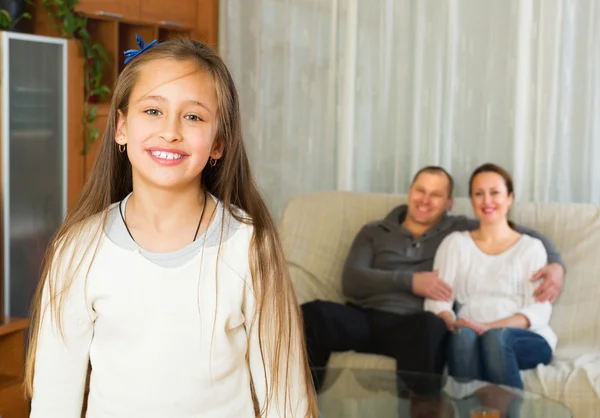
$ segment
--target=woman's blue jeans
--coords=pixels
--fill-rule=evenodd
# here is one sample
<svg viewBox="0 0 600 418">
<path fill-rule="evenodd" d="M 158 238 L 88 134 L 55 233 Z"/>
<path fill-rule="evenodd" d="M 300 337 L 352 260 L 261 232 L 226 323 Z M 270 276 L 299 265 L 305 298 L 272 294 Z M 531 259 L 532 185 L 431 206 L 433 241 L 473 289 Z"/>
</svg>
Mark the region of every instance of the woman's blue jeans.
<svg viewBox="0 0 600 418">
<path fill-rule="evenodd" d="M 460 327 L 450 334 L 447 359 L 449 374 L 455 378 L 487 381 L 488 382 L 523 389 L 523 383 L 519 371 L 534 368 L 539 364 L 547 364 L 551 361 L 552 355 L 551 347 L 542 336 L 529 330 L 513 328 L 494 328 L 479 336 L 476 332 L 468 328 Z"/>
</svg>

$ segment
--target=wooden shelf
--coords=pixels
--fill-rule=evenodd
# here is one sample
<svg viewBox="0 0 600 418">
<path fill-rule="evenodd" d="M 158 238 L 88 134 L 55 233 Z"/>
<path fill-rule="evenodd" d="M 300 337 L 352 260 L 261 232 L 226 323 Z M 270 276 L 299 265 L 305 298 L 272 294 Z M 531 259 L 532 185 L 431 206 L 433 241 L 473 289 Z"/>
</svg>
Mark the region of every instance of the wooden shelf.
<svg viewBox="0 0 600 418">
<path fill-rule="evenodd" d="M 202 4 L 199 0 L 180 0 L 175 4 L 158 0 L 130 0 L 127 2 L 119 0 L 80 0 L 76 8 L 79 11 L 95 18 L 116 19 L 129 23 L 138 23 L 142 24 L 155 23 L 174 26 L 191 29 L 195 28 L 197 24 L 197 15 Z"/>
<path fill-rule="evenodd" d="M 141 20 L 154 21 L 166 26 L 183 27 L 195 27 L 197 24 L 197 15 L 198 2 L 195 0 L 179 0 L 176 2 L 166 2 L 162 0 L 145 0 L 140 2 L 140 16 Z"/>
<path fill-rule="evenodd" d="M 117 19 L 138 18 L 140 5 L 140 0 L 130 0 L 126 1 L 120 0 L 80 0 L 75 9 L 90 16 L 103 16 L 108 18 Z"/>
<path fill-rule="evenodd" d="M 116 21 L 122 24 L 126 24 L 142 26 L 147 26 L 151 25 L 158 26 L 165 28 L 172 28 L 180 30 L 191 31 L 196 29 L 194 26 L 170 24 L 168 21 L 161 21 L 147 20 L 127 18 L 119 18 L 109 15 L 98 13 L 87 13 L 88 19 L 91 20 Z"/>
<path fill-rule="evenodd" d="M 17 331 L 25 330 L 28 326 L 28 320 L 23 318 L 16 318 L 8 317 L 3 320 L 0 324 L 0 337 L 6 335 L 11 334 Z"/>
</svg>

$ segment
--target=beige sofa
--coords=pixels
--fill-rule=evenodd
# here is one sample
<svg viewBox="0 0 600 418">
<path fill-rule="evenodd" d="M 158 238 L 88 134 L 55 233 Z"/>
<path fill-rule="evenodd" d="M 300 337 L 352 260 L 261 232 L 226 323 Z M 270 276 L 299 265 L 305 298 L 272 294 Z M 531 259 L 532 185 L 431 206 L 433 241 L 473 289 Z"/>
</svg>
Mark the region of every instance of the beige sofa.
<svg viewBox="0 0 600 418">
<path fill-rule="evenodd" d="M 551 324 L 558 336 L 559 341 L 554 362 L 523 373 L 526 390 L 544 395 L 568 406 L 577 418 L 600 417 L 600 206 L 579 204 L 521 203 L 515 202 L 510 217 L 517 223 L 534 228 L 549 237 L 557 246 L 568 267 L 564 291 L 555 304 Z M 361 227 L 368 222 L 382 218 L 394 207 L 405 202 L 405 198 L 395 195 L 371 194 L 344 192 L 321 192 L 297 196 L 287 204 L 279 224 L 281 237 L 297 295 L 301 303 L 317 299 L 343 302 L 340 278 L 343 264 L 353 239 Z M 351 353 L 337 353 L 331 358 L 330 367 L 394 369 L 393 359 L 380 356 Z M 458 198 L 451 213 L 472 215 L 470 201 Z"/>
</svg>

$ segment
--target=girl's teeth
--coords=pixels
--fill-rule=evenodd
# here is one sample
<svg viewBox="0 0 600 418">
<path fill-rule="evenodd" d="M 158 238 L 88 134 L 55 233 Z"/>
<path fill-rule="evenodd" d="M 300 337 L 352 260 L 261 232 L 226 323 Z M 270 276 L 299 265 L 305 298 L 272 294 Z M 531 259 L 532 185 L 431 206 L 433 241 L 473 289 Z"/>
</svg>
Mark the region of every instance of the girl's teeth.
<svg viewBox="0 0 600 418">
<path fill-rule="evenodd" d="M 153 151 L 152 154 L 156 157 L 170 160 L 183 158 L 180 154 L 167 152 Z"/>
</svg>

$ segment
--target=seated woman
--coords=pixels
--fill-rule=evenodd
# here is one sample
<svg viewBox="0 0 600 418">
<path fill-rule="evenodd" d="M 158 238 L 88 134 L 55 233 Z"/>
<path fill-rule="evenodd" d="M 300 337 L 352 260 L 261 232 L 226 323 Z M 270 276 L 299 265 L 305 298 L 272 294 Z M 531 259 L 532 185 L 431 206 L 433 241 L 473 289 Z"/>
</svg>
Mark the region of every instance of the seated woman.
<svg viewBox="0 0 600 418">
<path fill-rule="evenodd" d="M 485 164 L 476 169 L 470 179 L 469 193 L 475 214 L 480 221 L 479 229 L 469 232 L 455 232 L 447 236 L 438 247 L 434 262 L 434 268 L 442 279 L 453 287 L 454 301 L 442 302 L 426 299 L 425 310 L 433 312 L 442 317 L 451 331 L 449 338 L 447 363 L 450 375 L 458 379 L 475 379 L 522 389 L 523 385 L 519 371 L 550 363 L 558 339 L 549 325 L 552 308 L 550 302 L 538 303 L 533 297 L 536 284 L 531 282 L 529 278 L 547 263 L 547 254 L 540 240 L 516 232 L 507 216 L 514 199 L 512 179 L 506 170 L 493 164 Z M 457 315 L 452 310 L 453 302 L 457 302 Z"/>
</svg>

